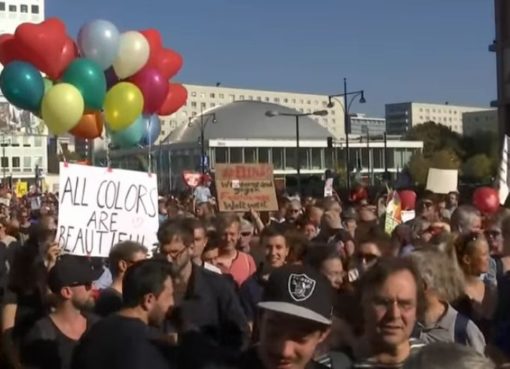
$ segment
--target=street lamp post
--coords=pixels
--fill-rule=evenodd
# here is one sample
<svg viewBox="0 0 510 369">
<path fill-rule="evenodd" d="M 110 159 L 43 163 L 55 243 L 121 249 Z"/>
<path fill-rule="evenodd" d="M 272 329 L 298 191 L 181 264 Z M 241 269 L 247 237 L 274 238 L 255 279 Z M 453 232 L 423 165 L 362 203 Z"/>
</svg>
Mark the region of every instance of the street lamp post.
<svg viewBox="0 0 510 369">
<path fill-rule="evenodd" d="M 294 113 L 282 112 L 274 110 L 266 111 L 266 116 L 271 117 L 282 116 L 295 117 L 296 135 L 296 153 L 295 158 L 296 162 L 297 184 L 297 191 L 301 196 L 301 175 L 300 150 L 300 143 L 299 118 L 301 117 L 313 115 L 318 116 L 325 116 L 328 114 L 327 110 L 316 111 L 309 113 Z"/>
<path fill-rule="evenodd" d="M 344 92 L 340 94 L 329 95 L 328 98 L 329 102 L 327 106 L 330 108 L 334 106 L 333 98 L 338 97 L 343 97 L 344 126 L 346 147 L 346 157 L 347 185 L 347 189 L 350 190 L 350 161 L 349 144 L 350 122 L 350 107 L 354 101 L 355 98 L 359 96 L 360 98 L 358 102 L 362 104 L 366 102 L 364 95 L 364 90 L 355 91 L 347 92 L 347 80 L 348 79 L 344 78 Z M 350 102 L 348 102 L 348 96 L 352 96 Z"/>
<path fill-rule="evenodd" d="M 205 129 L 210 119 L 203 119 L 206 118 L 212 117 L 212 123 L 216 123 L 216 113 L 211 113 L 203 114 L 201 111 L 200 120 L 200 148 L 201 152 L 200 159 L 200 163 L 201 173 L 204 174 L 205 172 Z M 188 127 L 192 127 L 193 123 L 192 120 L 196 117 L 190 117 L 189 120 Z"/>
</svg>

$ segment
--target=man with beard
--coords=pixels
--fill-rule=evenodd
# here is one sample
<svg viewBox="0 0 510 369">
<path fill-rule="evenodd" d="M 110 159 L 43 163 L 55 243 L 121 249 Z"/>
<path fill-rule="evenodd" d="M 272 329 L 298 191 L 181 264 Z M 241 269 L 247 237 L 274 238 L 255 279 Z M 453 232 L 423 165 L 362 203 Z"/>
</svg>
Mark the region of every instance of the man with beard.
<svg viewBox="0 0 510 369">
<path fill-rule="evenodd" d="M 55 266 L 49 271 L 48 282 L 50 290 L 55 294 L 56 300 L 55 310 L 47 316 L 38 321 L 25 338 L 21 354 L 21 361 L 27 368 L 70 369 L 72 352 L 80 337 L 99 319 L 85 312 L 91 309 L 94 303 L 91 293 L 92 281 L 97 278 L 97 273 L 92 268 L 87 259 L 67 254 L 57 261 Z"/>
<path fill-rule="evenodd" d="M 242 310 L 240 303 L 232 285 L 225 277 L 216 273 L 206 270 L 192 262 L 193 254 L 193 232 L 183 220 L 166 221 L 158 230 L 158 239 L 160 243 L 160 251 L 172 265 L 172 272 L 175 276 L 174 281 L 176 308 L 172 313 L 165 330 L 169 333 L 177 333 L 178 337 L 190 331 L 198 332 L 212 346 L 224 348 L 228 350 L 237 351 L 247 343 L 249 336 L 249 330 L 246 318 Z"/>
<path fill-rule="evenodd" d="M 173 285 L 169 265 L 166 261 L 158 260 L 145 260 L 137 263 L 127 269 L 123 282 L 123 308 L 116 314 L 110 316 L 97 323 L 88 333 L 83 336 L 74 352 L 71 368 L 76 369 L 167 369 L 171 367 L 167 355 L 169 347 L 165 345 L 165 350 L 160 346 L 163 342 L 156 330 L 150 327 L 160 327 L 174 302 L 173 295 Z"/>
<path fill-rule="evenodd" d="M 199 332 L 212 347 L 223 348 L 233 351 L 238 351 L 247 343 L 249 336 L 249 328 L 237 296 L 231 283 L 223 276 L 205 269 L 192 262 L 193 252 L 193 230 L 188 227 L 186 222 L 177 220 L 164 223 L 158 231 L 158 238 L 160 245 L 160 251 L 172 264 L 172 274 L 174 279 L 176 307 L 169 320 L 165 330 L 169 333 L 175 333 L 179 336 L 190 331 Z"/>
</svg>

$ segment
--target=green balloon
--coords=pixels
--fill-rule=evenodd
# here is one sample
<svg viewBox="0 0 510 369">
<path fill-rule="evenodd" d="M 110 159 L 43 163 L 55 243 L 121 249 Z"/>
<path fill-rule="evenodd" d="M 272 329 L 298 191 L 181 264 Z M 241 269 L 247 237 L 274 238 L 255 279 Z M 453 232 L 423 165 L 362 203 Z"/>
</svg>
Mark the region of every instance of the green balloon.
<svg viewBox="0 0 510 369">
<path fill-rule="evenodd" d="M 29 63 L 17 61 L 13 61 L 5 66 L 0 75 L 0 89 L 7 100 L 14 105 L 20 108 L 34 112 L 39 111 L 44 93 L 44 84 L 43 79 L 39 71 Z"/>
<path fill-rule="evenodd" d="M 44 91 L 45 95 L 46 93 L 54 84 L 51 80 L 47 78 L 43 78 L 44 86 Z"/>
<path fill-rule="evenodd" d="M 73 85 L 82 93 L 86 108 L 97 110 L 102 109 L 104 100 L 106 93 L 106 81 L 104 73 L 101 67 L 95 62 L 89 59 L 82 58 L 78 58 L 71 63 L 66 70 L 62 78 L 62 81 Z"/>
<path fill-rule="evenodd" d="M 120 148 L 128 148 L 133 147 L 139 144 L 144 134 L 146 127 L 143 116 L 139 116 L 133 123 L 126 128 L 120 131 L 114 132 L 109 131 L 111 139 L 112 144 Z"/>
</svg>

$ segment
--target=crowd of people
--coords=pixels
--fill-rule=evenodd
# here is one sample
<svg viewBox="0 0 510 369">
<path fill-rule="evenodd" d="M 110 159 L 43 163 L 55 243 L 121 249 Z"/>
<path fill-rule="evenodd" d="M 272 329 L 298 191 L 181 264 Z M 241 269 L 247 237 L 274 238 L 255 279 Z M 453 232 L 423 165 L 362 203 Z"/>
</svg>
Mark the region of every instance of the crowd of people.
<svg viewBox="0 0 510 369">
<path fill-rule="evenodd" d="M 11 199 L 10 206 L 0 205 L 0 263 L 1 341 L 0 368 L 80 369 L 205 368 L 299 369 L 400 368 L 410 369 L 473 368 L 504 368 L 510 360 L 510 212 L 502 207 L 496 214 L 485 215 L 468 203 L 459 203 L 459 194 L 440 195 L 422 192 L 414 207 L 415 217 L 388 233 L 384 221 L 388 193 L 343 203 L 338 196 L 323 198 L 279 196 L 279 210 L 273 213 L 218 213 L 211 193 L 203 188 L 188 197 L 160 197 L 159 206 L 158 248 L 126 240 L 114 246 L 107 259 L 63 255 L 56 239 L 58 216 L 58 196 L 41 195 L 34 211 L 33 198 Z"/>
</svg>

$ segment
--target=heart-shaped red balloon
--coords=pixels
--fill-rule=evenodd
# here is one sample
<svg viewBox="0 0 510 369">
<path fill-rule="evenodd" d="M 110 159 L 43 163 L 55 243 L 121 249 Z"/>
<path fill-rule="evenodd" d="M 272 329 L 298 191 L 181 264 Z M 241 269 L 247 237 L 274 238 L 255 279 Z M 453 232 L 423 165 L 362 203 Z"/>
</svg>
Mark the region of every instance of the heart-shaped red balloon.
<svg viewBox="0 0 510 369">
<path fill-rule="evenodd" d="M 170 115 L 177 111 L 181 107 L 186 104 L 187 98 L 187 91 L 185 87 L 181 84 L 177 84 L 169 83 L 169 89 L 165 100 L 158 111 L 158 114 L 163 116 Z"/>
<path fill-rule="evenodd" d="M 2 34 L 0 37 L 0 64 L 6 65 L 11 62 L 15 60 L 24 60 L 22 51 L 17 47 L 16 42 L 14 35 L 10 34 Z"/>
<path fill-rule="evenodd" d="M 176 75 L 183 65 L 183 60 L 181 55 L 171 49 L 164 49 L 160 32 L 154 29 L 150 29 L 141 31 L 141 32 L 147 40 L 150 46 L 150 55 L 146 67 L 156 68 L 166 79 L 169 79 Z"/>
<path fill-rule="evenodd" d="M 51 79 L 55 80 L 59 78 L 73 59 L 77 56 L 76 48 L 71 38 L 67 35 L 65 26 L 63 22 L 56 18 L 51 18 L 39 24 L 24 23 L 17 27 L 15 34 L 15 38 L 16 46 L 23 51 L 23 55 L 24 61 L 30 62 L 37 68 L 48 75 Z"/>
</svg>

